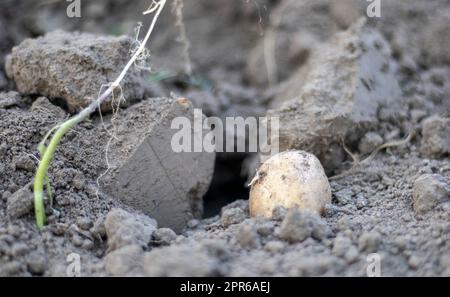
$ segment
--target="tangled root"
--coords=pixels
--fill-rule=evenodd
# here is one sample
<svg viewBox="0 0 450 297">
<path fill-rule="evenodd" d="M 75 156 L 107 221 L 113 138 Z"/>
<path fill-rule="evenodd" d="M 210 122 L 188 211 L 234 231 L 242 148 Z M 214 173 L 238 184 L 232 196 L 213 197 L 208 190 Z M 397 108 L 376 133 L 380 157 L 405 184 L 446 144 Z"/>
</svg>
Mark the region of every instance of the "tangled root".
<svg viewBox="0 0 450 297">
<path fill-rule="evenodd" d="M 361 160 L 358 154 L 352 153 L 346 145 L 342 139 L 343 148 L 347 154 L 349 154 L 352 159 L 352 166 L 347 170 L 337 175 L 330 177 L 329 180 L 335 180 L 345 176 L 353 172 L 358 168 L 371 162 L 381 150 L 389 148 L 403 145 L 409 143 L 414 135 L 414 132 L 410 132 L 405 139 L 400 140 L 396 140 L 390 141 L 379 146 L 366 157 L 365 159 Z"/>
</svg>

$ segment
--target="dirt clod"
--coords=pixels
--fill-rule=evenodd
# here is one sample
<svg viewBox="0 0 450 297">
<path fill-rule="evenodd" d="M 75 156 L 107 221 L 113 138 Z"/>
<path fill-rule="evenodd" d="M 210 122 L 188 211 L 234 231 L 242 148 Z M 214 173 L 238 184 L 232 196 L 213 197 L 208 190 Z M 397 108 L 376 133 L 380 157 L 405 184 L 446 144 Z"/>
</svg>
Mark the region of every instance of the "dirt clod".
<svg viewBox="0 0 450 297">
<path fill-rule="evenodd" d="M 152 250 L 144 255 L 144 270 L 146 275 L 150 276 L 193 277 L 215 276 L 216 270 L 217 260 L 209 255 L 204 247 L 198 245 L 193 247 L 181 246 L 172 246 L 164 248 Z"/>
<path fill-rule="evenodd" d="M 195 116 L 193 106 L 188 100 L 180 101 L 164 98 L 155 98 L 145 102 L 137 104 L 127 110 L 119 126 L 115 128 L 114 138 L 109 148 L 108 155 L 109 168 L 104 172 L 99 180 L 103 190 L 113 197 L 136 209 L 140 210 L 156 219 L 161 227 L 167 227 L 179 232 L 184 228 L 189 220 L 200 217 L 203 211 L 202 198 L 209 186 L 214 168 L 215 153 L 201 152 L 179 152 L 172 149 L 173 137 L 181 132 L 176 129 L 171 129 L 172 120 L 178 117 L 188 118 L 192 124 Z M 194 134 L 185 135 L 194 139 Z M 195 167 L 195 174 L 191 171 Z"/>
<path fill-rule="evenodd" d="M 428 118 L 423 121 L 422 126 L 422 135 L 421 150 L 426 156 L 433 157 L 438 157 L 450 154 L 450 118 L 442 117 L 436 115 Z"/>
<path fill-rule="evenodd" d="M 124 210 L 118 209 L 114 209 L 107 214 L 105 221 L 105 227 L 108 240 L 108 246 L 110 251 L 113 251 L 128 245 L 136 245 L 144 247 L 150 242 L 152 234 L 156 229 L 157 225 L 156 221 L 144 215 L 132 214 Z"/>
<path fill-rule="evenodd" d="M 437 174 L 424 174 L 419 177 L 414 181 L 413 192 L 412 194 L 413 198 L 413 205 L 415 213 L 420 215 L 432 210 L 438 205 L 445 202 L 449 202 L 450 198 L 450 186 L 448 182 L 441 175 Z"/>
<path fill-rule="evenodd" d="M 221 217 L 221 221 L 222 225 L 226 228 L 231 225 L 233 224 L 237 224 L 243 221 L 247 216 L 241 208 L 230 208 L 224 210 Z"/>
<path fill-rule="evenodd" d="M 378 232 L 374 231 L 370 232 L 366 232 L 361 235 L 358 241 L 358 246 L 360 251 L 364 251 L 369 253 L 373 253 L 377 252 L 378 249 L 381 242 L 381 236 Z"/>
<path fill-rule="evenodd" d="M 367 27 L 364 22 L 359 21 L 347 30 L 336 35 L 329 43 L 322 45 L 310 60 L 307 65 L 301 68 L 283 85 L 282 90 L 272 103 L 273 109 L 268 111 L 268 116 L 280 117 L 280 150 L 295 149 L 305 150 L 318 156 L 325 168 L 329 171 L 342 161 L 342 139 L 346 139 L 347 133 L 351 135 L 350 139 L 361 137 L 367 128 L 378 126 L 378 110 L 385 106 L 389 106 L 388 112 L 392 116 L 401 112 L 398 103 L 401 97 L 401 91 L 397 80 L 394 75 L 394 66 L 391 60 L 389 44 L 379 33 Z"/>
<path fill-rule="evenodd" d="M 141 246 L 137 245 L 127 245 L 116 250 L 108 254 L 103 260 L 105 265 L 106 271 L 110 274 L 114 276 L 127 276 L 138 275 L 142 273 L 140 269 L 144 253 Z"/>
<path fill-rule="evenodd" d="M 22 188 L 14 193 L 8 198 L 7 203 L 7 213 L 10 218 L 15 219 L 20 217 L 29 213 L 33 210 L 33 201 L 34 197 L 31 188 L 31 184 L 27 184 Z"/>
<path fill-rule="evenodd" d="M 169 245 L 174 241 L 178 238 L 177 237 L 176 233 L 172 230 L 168 228 L 160 228 L 155 231 L 154 232 L 152 236 L 152 243 L 156 245 Z"/>
<path fill-rule="evenodd" d="M 280 238 L 287 241 L 291 243 L 299 242 L 303 241 L 309 237 L 312 237 L 318 240 L 321 240 L 325 238 L 329 232 L 327 225 L 322 220 L 319 215 L 311 212 L 305 211 L 300 211 L 296 209 L 288 210 L 288 213 L 286 217 L 283 221 L 280 227 L 279 234 Z"/>
<path fill-rule="evenodd" d="M 113 82 L 127 62 L 129 57 L 129 52 L 134 44 L 130 37 L 107 37 L 84 33 L 69 33 L 61 31 L 54 31 L 36 39 L 27 39 L 13 49 L 6 62 L 6 70 L 8 77 L 14 80 L 20 93 L 25 94 L 37 94 L 45 96 L 51 99 L 63 99 L 71 112 L 75 112 L 85 107 L 97 96 L 101 86 Z M 144 94 L 143 79 L 138 69 L 132 68 L 124 80 L 122 87 L 124 98 L 128 98 L 124 104 L 141 99 Z M 103 110 L 111 110 L 111 104 L 105 104 Z"/>
</svg>

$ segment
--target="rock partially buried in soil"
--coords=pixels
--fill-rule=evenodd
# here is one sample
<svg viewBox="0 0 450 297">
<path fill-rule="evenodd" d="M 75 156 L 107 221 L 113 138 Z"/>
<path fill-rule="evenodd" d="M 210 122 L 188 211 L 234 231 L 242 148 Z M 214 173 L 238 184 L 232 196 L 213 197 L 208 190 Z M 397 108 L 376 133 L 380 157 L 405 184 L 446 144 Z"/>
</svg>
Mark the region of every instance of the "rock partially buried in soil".
<svg viewBox="0 0 450 297">
<path fill-rule="evenodd" d="M 439 204 L 450 200 L 450 185 L 446 182 L 445 178 L 438 174 L 425 174 L 422 175 L 414 181 L 413 190 L 413 207 L 416 214 L 423 214 L 432 210 Z"/>
<path fill-rule="evenodd" d="M 303 151 L 286 151 L 278 154 L 272 157 L 263 164 L 259 169 L 254 180 L 252 182 L 250 193 L 250 216 L 262 216 L 268 218 L 272 218 L 274 210 L 279 206 L 282 206 L 288 209 L 297 207 L 319 213 L 322 213 L 326 204 L 331 202 L 331 188 L 320 161 L 313 155 Z"/>
<path fill-rule="evenodd" d="M 9 78 L 13 79 L 20 93 L 25 94 L 37 94 L 45 96 L 51 99 L 62 99 L 70 112 L 76 112 L 85 107 L 97 96 L 102 85 L 113 82 L 120 73 L 130 58 L 130 52 L 133 46 L 133 40 L 128 37 L 107 37 L 84 33 L 68 33 L 61 31 L 54 31 L 36 39 L 27 39 L 13 49 L 11 54 L 6 59 L 6 72 Z M 132 67 L 122 82 L 122 88 L 126 104 L 143 98 L 144 92 L 143 78 L 138 68 Z M 105 103 L 102 110 L 111 110 L 111 104 Z"/>
<path fill-rule="evenodd" d="M 450 118 L 442 117 L 435 115 L 424 120 L 422 124 L 422 134 L 421 149 L 422 153 L 429 157 L 441 157 L 447 154 L 450 154 Z"/>
<path fill-rule="evenodd" d="M 155 98 L 135 105 L 127 109 L 116 130 L 114 139 L 111 143 L 108 153 L 110 168 L 99 180 L 103 190 L 111 196 L 156 219 L 161 227 L 168 227 L 179 233 L 191 219 L 200 218 L 202 214 L 202 197 L 206 192 L 213 175 L 215 154 L 204 152 L 185 152 L 175 153 L 172 147 L 172 138 L 175 133 L 181 133 L 176 129 L 171 129 L 172 120 L 177 117 L 182 117 L 192 123 L 194 116 L 192 104 L 187 99 L 180 99 L 176 100 L 160 98 Z M 192 138 L 199 136 L 191 134 Z"/>
<path fill-rule="evenodd" d="M 279 117 L 280 127 L 279 136 L 280 150 L 295 149 L 301 149 L 313 153 L 319 158 L 326 169 L 330 170 L 340 164 L 343 156 L 341 140 L 346 136 L 351 143 L 360 139 L 370 127 L 374 128 L 378 123 L 378 111 L 383 107 L 389 107 L 389 113 L 392 117 L 401 111 L 400 106 L 395 104 L 401 96 L 401 91 L 398 83 L 394 75 L 394 66 L 391 62 L 391 54 L 388 44 L 379 33 L 367 27 L 362 19 L 346 31 L 339 33 L 328 43 L 321 46 L 320 51 L 316 51 L 306 66 L 301 68 L 284 86 L 277 97 L 272 103 L 273 109 L 268 111 L 268 117 Z"/>
</svg>

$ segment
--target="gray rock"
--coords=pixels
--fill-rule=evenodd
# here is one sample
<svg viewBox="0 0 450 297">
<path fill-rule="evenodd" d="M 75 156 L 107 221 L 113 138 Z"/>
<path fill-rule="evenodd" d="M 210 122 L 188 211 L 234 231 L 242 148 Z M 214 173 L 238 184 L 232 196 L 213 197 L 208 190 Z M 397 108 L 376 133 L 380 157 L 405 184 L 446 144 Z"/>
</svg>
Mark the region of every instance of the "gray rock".
<svg viewBox="0 0 450 297">
<path fill-rule="evenodd" d="M 336 192 L 333 194 L 339 204 L 344 205 L 348 204 L 351 201 L 353 193 L 351 189 L 347 188 L 345 188 L 341 190 Z"/>
<path fill-rule="evenodd" d="M 142 261 L 144 253 L 141 246 L 137 245 L 127 245 L 116 250 L 106 255 L 103 261 L 105 265 L 106 271 L 110 274 L 114 276 L 129 276 L 135 274 L 142 273 Z"/>
<path fill-rule="evenodd" d="M 133 214 L 121 209 L 112 209 L 107 215 L 105 221 L 105 228 L 108 239 L 108 250 L 112 251 L 128 245 L 136 245 L 144 247 L 150 242 L 153 233 L 157 227 L 156 221 L 144 215 Z"/>
<path fill-rule="evenodd" d="M 55 116 L 56 118 L 61 119 L 65 118 L 67 115 L 65 111 L 61 108 L 51 103 L 48 98 L 40 96 L 33 103 L 31 107 L 31 111 L 35 113 L 44 113 L 49 114 L 49 113 Z"/>
<path fill-rule="evenodd" d="M 240 208 L 231 208 L 227 209 L 224 209 L 222 213 L 221 220 L 222 225 L 226 228 L 231 225 L 240 223 L 245 220 L 246 216 L 245 212 Z"/>
<path fill-rule="evenodd" d="M 301 211 L 297 209 L 291 209 L 286 216 L 281 225 L 279 231 L 279 237 L 282 239 L 291 243 L 301 242 L 310 237 L 320 240 L 324 239 L 330 231 L 328 227 L 324 221 L 315 213 L 310 212 L 306 211 Z"/>
<path fill-rule="evenodd" d="M 4 92 L 0 93 L 0 109 L 14 107 L 20 106 L 23 100 L 19 93 L 18 93 L 14 91 L 10 91 L 8 92 Z M 1 72 L 0 71 L 0 76 L 1 76 Z M 1 77 L 0 78 L 1 81 Z"/>
<path fill-rule="evenodd" d="M 116 129 L 115 138 L 111 143 L 108 153 L 110 167 L 100 180 L 100 184 L 104 192 L 130 206 L 156 219 L 161 227 L 167 227 L 180 233 L 190 220 L 201 217 L 203 209 L 203 203 L 202 198 L 208 189 L 213 175 L 215 153 L 201 152 L 175 152 L 172 143 L 174 135 L 183 131 L 171 128 L 172 120 L 177 117 L 182 117 L 188 119 L 193 128 L 193 118 L 198 116 L 202 117 L 201 113 L 195 113 L 192 104 L 187 100 L 183 98 L 176 100 L 160 98 L 153 98 L 128 108 L 122 116 L 121 123 Z M 191 139 L 199 136 L 191 133 Z M 188 140 L 183 138 L 183 142 Z"/>
<path fill-rule="evenodd" d="M 25 215 L 33 211 L 33 203 L 34 199 L 31 187 L 31 182 L 25 186 L 11 195 L 7 201 L 7 213 L 10 218 L 15 219 Z"/>
<path fill-rule="evenodd" d="M 440 157 L 446 154 L 450 154 L 450 118 L 442 117 L 435 115 L 424 120 L 422 124 L 422 134 L 421 149 L 422 153 L 429 157 Z"/>
<path fill-rule="evenodd" d="M 177 237 L 176 233 L 172 230 L 168 228 L 160 228 L 155 231 L 152 236 L 153 238 L 152 242 L 157 245 L 168 245 L 175 241 Z"/>
<path fill-rule="evenodd" d="M 416 214 L 423 214 L 434 209 L 437 205 L 444 202 L 449 201 L 450 197 L 450 187 L 448 183 L 445 178 L 440 175 L 436 174 L 425 174 L 422 175 L 414 181 L 412 196 L 413 198 L 413 207 Z"/>
<path fill-rule="evenodd" d="M 62 98 L 67 104 L 69 111 L 74 112 L 78 111 L 89 104 L 93 99 L 97 97 L 101 86 L 113 82 L 131 57 L 130 52 L 133 46 L 133 40 L 128 37 L 107 37 L 84 33 L 68 33 L 61 31 L 55 31 L 35 39 L 27 39 L 12 49 L 12 53 L 6 58 L 6 72 L 9 78 L 13 79 L 20 93 L 25 94 L 40 94 L 51 99 Z M 143 80 L 139 69 L 132 67 L 123 81 L 122 86 L 123 94 L 126 99 L 124 103 L 129 103 L 143 98 L 144 92 Z M 111 109 L 111 104 L 106 104 L 101 107 L 105 110 Z"/>
<path fill-rule="evenodd" d="M 272 103 L 272 109 L 268 111 L 267 116 L 272 117 L 279 117 L 280 126 L 279 135 L 280 150 L 297 149 L 305 150 L 318 156 L 325 168 L 331 170 L 342 161 L 343 157 L 341 141 L 346 136 L 349 142 L 357 141 L 368 129 L 376 127 L 378 123 L 378 110 L 384 106 L 387 107 L 392 118 L 398 116 L 402 111 L 398 100 L 401 96 L 401 91 L 394 74 L 394 65 L 391 61 L 391 52 L 388 44 L 381 34 L 367 27 L 361 20 L 344 32 L 337 34 L 329 43 L 322 45 L 320 51 L 315 52 L 306 66 L 301 68 L 283 87 Z"/>
</svg>

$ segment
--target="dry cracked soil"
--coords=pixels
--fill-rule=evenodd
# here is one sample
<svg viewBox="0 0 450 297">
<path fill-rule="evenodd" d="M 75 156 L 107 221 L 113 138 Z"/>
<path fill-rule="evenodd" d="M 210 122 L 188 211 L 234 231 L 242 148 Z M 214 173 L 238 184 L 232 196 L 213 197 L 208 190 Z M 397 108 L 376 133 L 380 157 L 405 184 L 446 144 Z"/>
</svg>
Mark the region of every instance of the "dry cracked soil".
<svg viewBox="0 0 450 297">
<path fill-rule="evenodd" d="M 0 276 L 68 276 L 78 272 L 72 264 L 79 258 L 81 276 L 369 276 L 450 276 L 450 50 L 450 5 L 448 0 L 381 1 L 380 17 L 367 17 L 367 0 L 328 0 L 185 0 L 181 18 L 170 0 L 148 44 L 151 53 L 133 67 L 115 98 L 123 99 L 119 113 L 111 113 L 119 101 L 113 100 L 101 106 L 102 116 L 97 112 L 66 134 L 57 150 L 48 173 L 53 199 L 46 199 L 47 224 L 40 232 L 35 225 L 32 184 L 39 157 L 37 145 L 52 127 L 80 110 L 96 97 L 100 88 L 115 79 L 137 45 L 133 30 L 141 20 L 144 31 L 150 20 L 141 14 L 150 1 L 82 1 L 81 18 L 68 18 L 65 1 L 0 1 Z M 321 215 L 297 209 L 276 208 L 271 218 L 250 217 L 248 185 L 260 163 L 258 153 L 204 153 L 174 154 L 170 151 L 171 121 L 181 115 L 194 118 L 193 108 L 201 108 L 204 116 L 221 118 L 273 115 L 280 118 L 279 138 L 281 150 L 305 150 L 319 157 L 331 185 L 332 199 Z"/>
</svg>

